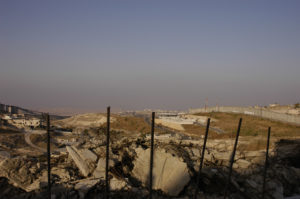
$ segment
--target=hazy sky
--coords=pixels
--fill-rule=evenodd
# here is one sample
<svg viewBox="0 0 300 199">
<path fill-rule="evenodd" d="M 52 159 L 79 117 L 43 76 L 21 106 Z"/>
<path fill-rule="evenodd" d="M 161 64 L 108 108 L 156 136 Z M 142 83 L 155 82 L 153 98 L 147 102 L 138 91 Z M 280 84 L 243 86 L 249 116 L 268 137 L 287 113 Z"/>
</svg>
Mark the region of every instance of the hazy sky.
<svg viewBox="0 0 300 199">
<path fill-rule="evenodd" d="M 0 0 L 0 101 L 30 108 L 48 107 L 49 108 L 64 107 L 101 110 L 108 105 L 118 109 L 140 109 L 147 108 L 184 109 L 203 106 L 207 97 L 209 105 L 264 105 L 276 102 L 284 104 L 297 103 L 300 99 L 300 0 L 265 0 L 231 1 L 227 0 L 191 1 L 162 0 L 77 1 L 39 1 L 27 1 Z"/>
</svg>

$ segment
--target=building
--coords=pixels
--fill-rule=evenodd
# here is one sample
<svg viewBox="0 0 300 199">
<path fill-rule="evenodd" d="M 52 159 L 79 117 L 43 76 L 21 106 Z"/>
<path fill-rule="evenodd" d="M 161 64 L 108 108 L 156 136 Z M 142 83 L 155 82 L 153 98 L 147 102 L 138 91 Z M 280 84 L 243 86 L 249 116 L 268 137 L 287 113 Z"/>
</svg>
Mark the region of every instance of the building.
<svg viewBox="0 0 300 199">
<path fill-rule="evenodd" d="M 32 118 L 28 119 L 24 118 L 15 118 L 17 119 L 13 119 L 13 124 L 19 127 L 36 127 L 40 126 L 40 123 L 41 125 L 40 119 L 36 118 Z"/>
<path fill-rule="evenodd" d="M 17 114 L 18 112 L 18 107 L 14 106 L 8 106 L 8 113 L 13 114 Z"/>
<path fill-rule="evenodd" d="M 1 104 L 0 102 L 0 112 L 5 112 L 5 104 Z"/>
<path fill-rule="evenodd" d="M 4 112 L 8 113 L 9 105 L 5 105 L 4 110 Z"/>
</svg>

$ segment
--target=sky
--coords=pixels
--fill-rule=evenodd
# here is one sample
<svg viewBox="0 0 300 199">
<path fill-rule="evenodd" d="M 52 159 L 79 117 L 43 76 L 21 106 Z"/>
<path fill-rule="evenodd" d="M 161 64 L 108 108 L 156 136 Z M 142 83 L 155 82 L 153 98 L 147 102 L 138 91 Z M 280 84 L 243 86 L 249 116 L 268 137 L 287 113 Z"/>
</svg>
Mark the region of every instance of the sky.
<svg viewBox="0 0 300 199">
<path fill-rule="evenodd" d="M 205 105 L 242 106 L 267 105 L 271 103 L 292 104 L 300 101 L 300 1 L 296 0 L 281 1 L 273 0 L 225 0 L 194 1 L 160 0 L 123 0 L 101 1 L 53 0 L 49 1 L 31 0 L 22 1 L 8 0 L 0 0 L 0 102 L 34 109 L 47 108 L 66 108 L 88 110 L 104 110 L 107 105 L 116 110 L 134 110 L 147 108 L 154 109 L 182 110 L 201 107 Z"/>
</svg>

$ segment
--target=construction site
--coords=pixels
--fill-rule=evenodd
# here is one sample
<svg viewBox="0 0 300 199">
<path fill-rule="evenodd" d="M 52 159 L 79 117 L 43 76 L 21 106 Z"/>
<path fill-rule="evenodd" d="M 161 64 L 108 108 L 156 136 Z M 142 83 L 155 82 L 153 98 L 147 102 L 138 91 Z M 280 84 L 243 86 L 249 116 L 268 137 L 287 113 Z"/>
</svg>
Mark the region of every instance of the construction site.
<svg viewBox="0 0 300 199">
<path fill-rule="evenodd" d="M 115 198 L 234 198 L 256 199 L 265 198 L 271 199 L 291 198 L 300 198 L 300 126 L 296 124 L 267 119 L 249 114 L 226 112 L 159 112 L 155 113 L 150 111 L 142 114 L 122 113 L 110 113 L 109 107 L 106 113 L 92 113 L 77 115 L 70 117 L 60 117 L 38 113 L 31 115 L 31 120 L 36 121 L 35 125 L 29 122 L 17 123 L 17 117 L 6 111 L 1 111 L 0 148 L 0 198 Z"/>
</svg>

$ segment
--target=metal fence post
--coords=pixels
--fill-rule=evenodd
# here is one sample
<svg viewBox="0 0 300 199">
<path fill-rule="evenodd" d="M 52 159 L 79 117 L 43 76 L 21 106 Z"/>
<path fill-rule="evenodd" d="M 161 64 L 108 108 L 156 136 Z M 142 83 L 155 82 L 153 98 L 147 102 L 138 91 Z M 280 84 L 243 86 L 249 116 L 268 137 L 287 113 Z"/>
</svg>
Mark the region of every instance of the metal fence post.
<svg viewBox="0 0 300 199">
<path fill-rule="evenodd" d="M 207 123 L 205 134 L 203 147 L 200 161 L 199 172 L 197 178 L 196 188 L 195 190 L 194 199 L 198 198 L 197 197 L 198 189 L 199 188 L 199 184 L 201 173 L 203 163 L 205 152 L 206 145 L 208 134 L 210 123 L 210 118 L 208 118 Z"/>
<path fill-rule="evenodd" d="M 263 183 L 262 198 L 263 199 L 264 199 L 265 195 L 265 185 L 267 173 L 268 164 L 268 160 L 269 146 L 270 139 L 271 127 L 269 127 L 268 130 L 267 144 L 266 153 L 265 166 L 264 170 Z"/>
<path fill-rule="evenodd" d="M 230 160 L 230 164 L 229 171 L 228 180 L 225 188 L 224 199 L 226 199 L 228 193 L 228 189 L 230 188 L 231 177 L 232 173 L 232 168 L 234 161 L 234 159 L 235 155 L 238 142 L 239 134 L 240 134 L 240 130 L 242 122 L 242 118 L 240 118 L 237 131 L 236 138 L 232 154 Z"/>
<path fill-rule="evenodd" d="M 150 180 L 149 181 L 149 198 L 152 199 L 152 192 L 153 176 L 153 158 L 154 142 L 154 134 L 155 118 L 155 112 L 152 112 L 152 117 L 151 134 L 151 142 L 150 159 L 150 169 L 149 174 L 150 172 L 149 176 Z"/>
<path fill-rule="evenodd" d="M 106 160 L 105 177 L 106 188 L 105 191 L 105 198 L 108 199 L 109 197 L 109 191 L 110 193 L 109 184 L 108 174 L 109 164 L 109 150 L 110 134 L 110 107 L 107 107 L 107 127 L 106 144 Z"/>
<path fill-rule="evenodd" d="M 51 164 L 50 160 L 51 162 L 50 146 L 50 117 L 48 113 L 46 115 L 46 121 L 47 125 L 46 123 L 47 137 L 47 155 L 48 177 L 48 198 L 51 199 Z"/>
</svg>

